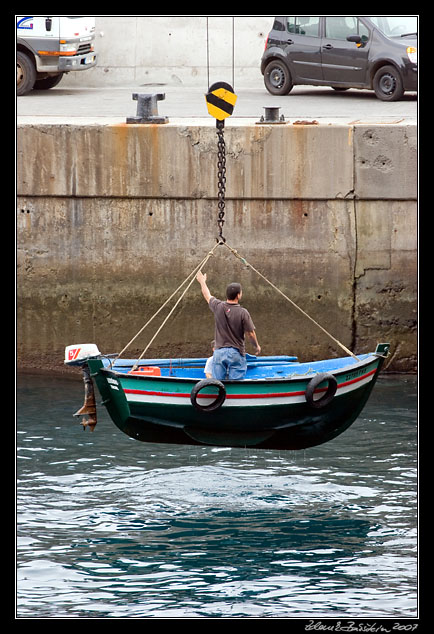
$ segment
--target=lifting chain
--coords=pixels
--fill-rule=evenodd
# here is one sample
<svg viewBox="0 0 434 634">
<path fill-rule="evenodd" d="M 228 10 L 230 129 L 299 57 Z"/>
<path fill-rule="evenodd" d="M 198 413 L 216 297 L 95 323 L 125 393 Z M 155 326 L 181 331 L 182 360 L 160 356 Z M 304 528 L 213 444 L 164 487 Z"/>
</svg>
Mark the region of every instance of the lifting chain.
<svg viewBox="0 0 434 634">
<path fill-rule="evenodd" d="M 226 152 L 224 136 L 224 120 L 217 120 L 216 124 L 217 128 L 218 142 L 218 161 L 217 165 L 218 169 L 218 207 L 219 211 L 218 218 L 219 235 L 218 240 L 221 243 L 226 243 L 222 233 L 223 229 L 225 210 L 226 173 Z"/>
</svg>

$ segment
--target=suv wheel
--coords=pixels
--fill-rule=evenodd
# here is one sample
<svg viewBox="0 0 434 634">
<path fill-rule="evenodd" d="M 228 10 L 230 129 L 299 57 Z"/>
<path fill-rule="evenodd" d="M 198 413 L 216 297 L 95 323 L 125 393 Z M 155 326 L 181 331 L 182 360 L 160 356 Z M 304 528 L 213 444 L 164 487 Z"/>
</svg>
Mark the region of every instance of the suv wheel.
<svg viewBox="0 0 434 634">
<path fill-rule="evenodd" d="M 278 60 L 273 60 L 267 64 L 264 73 L 264 81 L 266 89 L 273 95 L 285 95 L 289 93 L 293 86 L 291 75 L 286 65 L 282 62 Z"/>
<path fill-rule="evenodd" d="M 386 101 L 395 101 L 401 99 L 404 93 L 403 83 L 399 71 L 394 66 L 388 65 L 380 68 L 374 76 L 373 85 L 376 96 L 381 100 Z"/>
</svg>

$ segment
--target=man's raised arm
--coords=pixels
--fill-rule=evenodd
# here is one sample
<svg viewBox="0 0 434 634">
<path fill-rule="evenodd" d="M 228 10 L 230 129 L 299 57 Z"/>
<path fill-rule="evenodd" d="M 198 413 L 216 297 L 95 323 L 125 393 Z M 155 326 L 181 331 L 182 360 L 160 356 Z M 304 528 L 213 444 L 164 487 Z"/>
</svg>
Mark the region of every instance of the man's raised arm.
<svg viewBox="0 0 434 634">
<path fill-rule="evenodd" d="M 200 271 L 196 274 L 196 278 L 199 283 L 200 284 L 202 293 L 206 301 L 209 303 L 211 296 L 211 294 L 208 287 L 206 283 L 206 274 L 204 274 Z"/>
</svg>

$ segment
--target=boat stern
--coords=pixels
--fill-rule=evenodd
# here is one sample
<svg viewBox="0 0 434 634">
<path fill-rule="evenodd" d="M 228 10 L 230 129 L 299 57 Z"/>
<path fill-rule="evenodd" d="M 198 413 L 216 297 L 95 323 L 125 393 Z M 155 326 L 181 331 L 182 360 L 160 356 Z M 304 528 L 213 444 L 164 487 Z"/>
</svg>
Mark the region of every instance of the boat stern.
<svg viewBox="0 0 434 634">
<path fill-rule="evenodd" d="M 69 366 L 80 367 L 82 373 L 84 385 L 84 405 L 73 415 L 80 418 L 83 429 L 89 428 L 92 433 L 97 423 L 97 411 L 94 386 L 94 380 L 102 399 L 101 405 L 105 406 L 110 416 L 117 426 L 123 431 L 130 414 L 129 406 L 124 393 L 117 379 L 101 372 L 104 368 L 103 358 L 96 344 L 74 344 L 66 347 L 64 363 Z"/>
<path fill-rule="evenodd" d="M 92 433 L 97 423 L 97 414 L 94 389 L 93 383 L 87 363 L 89 359 L 99 357 L 100 353 L 96 344 L 76 344 L 65 347 L 65 357 L 64 361 L 65 365 L 80 367 L 82 371 L 82 375 L 84 384 L 84 401 L 83 406 L 73 415 L 76 417 L 81 417 L 81 424 L 84 430 L 88 427 Z"/>
<path fill-rule="evenodd" d="M 127 433 L 126 426 L 130 417 L 130 409 L 124 392 L 117 377 L 108 371 L 104 371 L 104 365 L 102 359 L 90 359 L 86 362 L 90 373 L 90 378 L 94 380 L 102 399 L 101 405 L 105 406 L 109 415 L 115 424 L 123 431 Z"/>
</svg>

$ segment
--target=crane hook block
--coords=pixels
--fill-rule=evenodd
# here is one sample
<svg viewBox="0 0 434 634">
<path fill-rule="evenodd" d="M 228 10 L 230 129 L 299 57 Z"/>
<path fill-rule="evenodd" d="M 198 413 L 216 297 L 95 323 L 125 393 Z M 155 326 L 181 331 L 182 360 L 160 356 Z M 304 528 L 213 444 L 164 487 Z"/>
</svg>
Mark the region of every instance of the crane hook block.
<svg viewBox="0 0 434 634">
<path fill-rule="evenodd" d="M 232 86 L 224 82 L 218 82 L 210 86 L 208 92 L 205 96 L 208 110 L 208 113 L 219 121 L 221 121 L 232 115 L 237 98 L 233 90 Z"/>
</svg>

